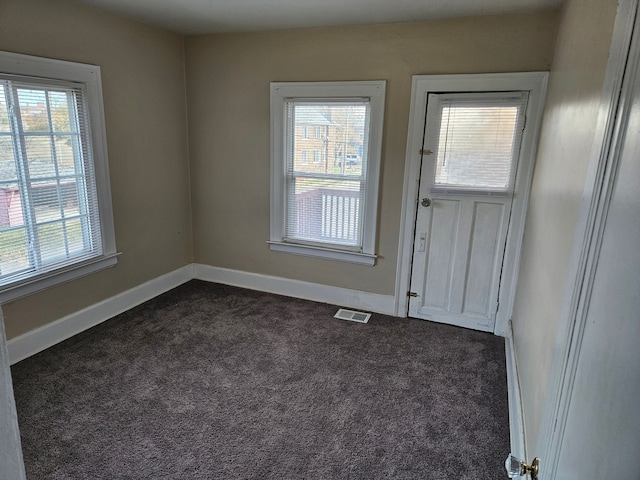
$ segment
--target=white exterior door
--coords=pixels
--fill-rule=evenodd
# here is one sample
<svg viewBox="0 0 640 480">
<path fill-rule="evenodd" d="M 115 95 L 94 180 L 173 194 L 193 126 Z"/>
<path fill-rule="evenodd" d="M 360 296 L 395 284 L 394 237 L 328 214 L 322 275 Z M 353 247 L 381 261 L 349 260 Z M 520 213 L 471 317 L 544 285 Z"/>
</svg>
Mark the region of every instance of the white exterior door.
<svg viewBox="0 0 640 480">
<path fill-rule="evenodd" d="M 498 304 L 501 274 L 513 196 L 528 96 L 527 92 L 433 94 L 428 95 L 413 255 L 408 316 L 457 325 L 473 329 L 493 332 Z"/>
</svg>

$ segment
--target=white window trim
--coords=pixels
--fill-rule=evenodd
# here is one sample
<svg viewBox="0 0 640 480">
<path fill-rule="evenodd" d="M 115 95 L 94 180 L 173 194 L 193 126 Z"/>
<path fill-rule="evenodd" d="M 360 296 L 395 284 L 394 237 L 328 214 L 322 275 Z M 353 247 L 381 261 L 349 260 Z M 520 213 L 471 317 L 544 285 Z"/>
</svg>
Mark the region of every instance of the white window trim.
<svg viewBox="0 0 640 480">
<path fill-rule="evenodd" d="M 376 260 L 376 237 L 378 197 L 386 81 L 357 81 L 353 82 L 271 82 L 271 168 L 270 239 L 268 243 L 272 251 L 283 252 L 373 266 Z M 362 251 L 355 252 L 341 249 L 338 245 L 328 244 L 321 246 L 305 245 L 283 241 L 285 224 L 284 199 L 284 143 L 283 118 L 285 101 L 291 98 L 322 99 L 341 99 L 366 98 L 370 99 L 370 118 L 369 143 L 363 223 Z"/>
<path fill-rule="evenodd" d="M 0 304 L 25 296 L 55 285 L 76 279 L 115 265 L 117 261 L 117 257 L 108 164 L 106 137 L 100 68 L 97 66 L 5 52 L 0 51 L 0 72 L 11 74 L 84 83 L 86 90 L 86 100 L 91 130 L 91 136 L 102 239 L 103 251 L 102 255 L 73 265 L 41 274 L 3 287 L 0 291 Z"/>
</svg>

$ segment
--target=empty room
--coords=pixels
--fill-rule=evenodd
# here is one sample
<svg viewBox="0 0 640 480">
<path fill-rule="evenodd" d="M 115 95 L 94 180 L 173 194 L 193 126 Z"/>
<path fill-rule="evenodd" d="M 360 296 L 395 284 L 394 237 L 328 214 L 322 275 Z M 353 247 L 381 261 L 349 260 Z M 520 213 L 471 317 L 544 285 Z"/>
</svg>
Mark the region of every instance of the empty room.
<svg viewBox="0 0 640 480">
<path fill-rule="evenodd" d="M 633 408 L 640 389 L 638 341 L 640 301 L 640 202 L 637 189 L 640 43 L 637 0 L 468 0 L 238 1 L 0 0 L 0 475 L 2 479 L 417 478 L 522 478 L 563 479 L 638 478 L 630 459 L 640 449 L 640 421 Z"/>
</svg>

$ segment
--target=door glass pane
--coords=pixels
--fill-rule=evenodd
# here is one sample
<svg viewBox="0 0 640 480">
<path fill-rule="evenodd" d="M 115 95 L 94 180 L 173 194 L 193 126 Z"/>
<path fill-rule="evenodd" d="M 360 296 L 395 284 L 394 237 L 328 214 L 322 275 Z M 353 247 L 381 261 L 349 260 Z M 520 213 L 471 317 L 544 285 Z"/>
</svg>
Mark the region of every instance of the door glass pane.
<svg viewBox="0 0 640 480">
<path fill-rule="evenodd" d="M 512 170 L 520 139 L 522 115 L 522 99 L 510 103 L 503 100 L 477 101 L 444 101 L 441 106 L 441 123 L 439 135 L 435 176 L 435 186 L 441 186 L 498 190 L 505 190 L 509 188 L 512 180 Z"/>
</svg>

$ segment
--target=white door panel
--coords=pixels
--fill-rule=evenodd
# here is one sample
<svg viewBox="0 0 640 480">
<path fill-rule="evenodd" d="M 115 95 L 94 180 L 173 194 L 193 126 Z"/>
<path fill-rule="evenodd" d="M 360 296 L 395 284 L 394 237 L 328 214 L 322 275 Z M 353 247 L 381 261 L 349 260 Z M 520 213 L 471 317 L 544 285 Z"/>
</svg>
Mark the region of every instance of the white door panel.
<svg viewBox="0 0 640 480">
<path fill-rule="evenodd" d="M 451 274 L 453 263 L 455 245 L 452 240 L 456 238 L 459 221 L 460 209 L 460 202 L 455 200 L 434 201 L 429 212 L 429 233 L 426 253 L 422 257 L 426 264 L 426 277 L 422 294 L 423 304 L 442 311 L 448 307 L 451 287 Z M 440 226 L 436 229 L 431 228 L 434 222 Z M 420 306 L 418 303 L 413 302 L 413 306 Z M 438 252 L 438 255 L 433 255 L 433 252 Z"/>
<path fill-rule="evenodd" d="M 420 280 L 421 269 L 416 270 L 413 285 L 422 285 L 421 291 L 416 292 L 418 296 L 411 299 L 409 315 L 413 317 L 424 318 L 491 332 L 496 304 L 491 299 L 497 296 L 499 281 L 499 270 L 508 222 L 508 210 L 502 201 L 491 202 L 485 199 L 461 198 L 440 198 L 434 197 L 428 215 L 428 232 L 420 232 L 426 237 L 425 252 L 417 252 L 413 262 L 423 262 L 425 266 L 424 281 Z"/>
<path fill-rule="evenodd" d="M 489 304 L 489 299 L 496 288 L 499 275 L 499 259 L 501 261 L 504 244 L 508 219 L 504 217 L 507 209 L 503 203 L 475 202 L 474 209 L 472 240 L 468 264 L 463 313 L 476 314 L 488 317 L 494 312 L 495 305 Z"/>
</svg>

